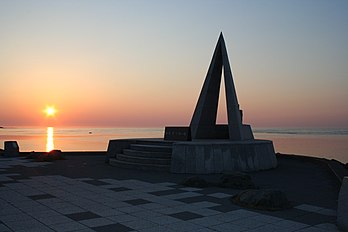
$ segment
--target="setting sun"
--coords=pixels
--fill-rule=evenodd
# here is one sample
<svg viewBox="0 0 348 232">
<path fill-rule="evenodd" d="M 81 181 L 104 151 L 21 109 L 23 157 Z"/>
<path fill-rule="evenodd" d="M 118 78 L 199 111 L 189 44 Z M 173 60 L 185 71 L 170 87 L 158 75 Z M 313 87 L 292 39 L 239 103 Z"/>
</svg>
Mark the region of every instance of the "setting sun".
<svg viewBox="0 0 348 232">
<path fill-rule="evenodd" d="M 54 117 L 57 111 L 54 106 L 46 106 L 46 109 L 44 111 L 47 117 Z"/>
</svg>

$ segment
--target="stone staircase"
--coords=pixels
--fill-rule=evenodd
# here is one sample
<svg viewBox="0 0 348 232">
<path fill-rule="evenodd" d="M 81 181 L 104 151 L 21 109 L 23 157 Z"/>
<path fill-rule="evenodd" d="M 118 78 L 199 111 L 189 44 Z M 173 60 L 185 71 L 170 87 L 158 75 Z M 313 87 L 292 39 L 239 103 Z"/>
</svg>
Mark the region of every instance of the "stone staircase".
<svg viewBox="0 0 348 232">
<path fill-rule="evenodd" d="M 172 142 L 168 141 L 160 140 L 140 139 L 138 140 L 133 140 L 126 149 L 125 147 L 122 151 L 117 153 L 114 157 L 109 159 L 109 164 L 113 166 L 124 168 L 136 169 L 158 171 L 170 171 L 170 166 L 172 151 Z"/>
</svg>

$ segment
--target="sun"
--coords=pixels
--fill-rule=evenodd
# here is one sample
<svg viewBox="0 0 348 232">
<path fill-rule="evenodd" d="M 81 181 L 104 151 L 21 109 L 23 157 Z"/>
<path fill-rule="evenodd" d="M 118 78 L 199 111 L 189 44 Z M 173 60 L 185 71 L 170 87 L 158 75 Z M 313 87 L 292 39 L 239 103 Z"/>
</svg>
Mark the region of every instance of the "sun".
<svg viewBox="0 0 348 232">
<path fill-rule="evenodd" d="M 45 111 L 44 109 L 44 113 L 45 113 L 47 117 L 54 117 L 57 111 L 54 106 L 46 106 Z"/>
</svg>

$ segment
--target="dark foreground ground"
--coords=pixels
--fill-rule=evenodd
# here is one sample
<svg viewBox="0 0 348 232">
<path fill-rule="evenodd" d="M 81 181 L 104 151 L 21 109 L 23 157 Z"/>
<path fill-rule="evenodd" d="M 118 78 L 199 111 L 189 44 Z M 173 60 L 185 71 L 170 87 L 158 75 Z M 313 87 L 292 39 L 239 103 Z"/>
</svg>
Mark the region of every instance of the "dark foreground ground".
<svg viewBox="0 0 348 232">
<path fill-rule="evenodd" d="M 191 188 L 180 185 L 181 181 L 190 175 L 124 169 L 112 167 L 105 164 L 103 155 L 74 155 L 70 154 L 66 159 L 52 162 L 35 162 L 22 158 L 0 158 L 0 231 L 338 231 L 335 225 L 336 217 L 337 200 L 340 184 L 335 176 L 324 162 L 315 159 L 292 156 L 278 156 L 278 165 L 276 169 L 251 173 L 252 180 L 261 189 L 273 188 L 284 191 L 294 207 L 290 209 L 279 211 L 264 211 L 244 208 L 234 205 L 229 198 L 242 190 L 213 187 L 201 188 Z M 216 183 L 220 175 L 201 175 L 205 179 Z"/>
</svg>

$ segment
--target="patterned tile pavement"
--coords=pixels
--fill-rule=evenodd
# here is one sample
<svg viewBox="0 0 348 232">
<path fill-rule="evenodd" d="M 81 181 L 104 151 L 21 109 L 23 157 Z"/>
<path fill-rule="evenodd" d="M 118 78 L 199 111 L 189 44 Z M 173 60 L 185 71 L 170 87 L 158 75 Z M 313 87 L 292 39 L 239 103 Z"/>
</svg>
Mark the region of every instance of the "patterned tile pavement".
<svg viewBox="0 0 348 232">
<path fill-rule="evenodd" d="M 49 167 L 51 163 L 35 162 L 21 158 L 0 158 L 0 232 L 7 231 L 105 231 L 139 231 L 143 232 L 160 231 L 277 231 L 292 231 L 311 232 L 338 231 L 335 222 L 336 210 L 307 204 L 297 205 L 292 209 L 281 212 L 269 212 L 246 209 L 233 205 L 229 200 L 232 194 L 221 189 L 212 193 L 212 189 L 189 188 L 170 182 L 151 183 L 146 181 L 134 179 L 100 178 L 94 178 L 92 174 L 82 178 L 76 178 L 59 175 L 46 175 L 24 176 L 16 172 L 16 167 L 26 168 Z"/>
</svg>

